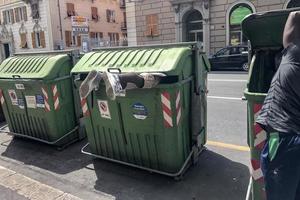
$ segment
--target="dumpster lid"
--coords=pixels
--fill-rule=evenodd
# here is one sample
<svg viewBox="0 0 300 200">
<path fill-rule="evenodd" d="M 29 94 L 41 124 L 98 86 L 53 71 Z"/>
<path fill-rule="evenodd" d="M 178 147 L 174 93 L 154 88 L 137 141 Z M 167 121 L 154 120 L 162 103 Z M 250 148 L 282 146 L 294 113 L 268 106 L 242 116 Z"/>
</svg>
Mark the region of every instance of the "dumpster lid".
<svg viewBox="0 0 300 200">
<path fill-rule="evenodd" d="M 195 44 L 194 42 L 192 46 L 190 42 L 185 44 L 164 45 L 150 46 L 142 46 L 121 48 L 101 49 L 95 51 L 87 54 L 76 64 L 71 73 L 87 73 L 93 70 L 101 71 L 105 71 L 109 68 L 117 68 L 124 72 L 160 72 L 165 73 L 168 75 L 176 75 L 180 73 L 184 67 L 184 60 L 188 56 L 192 55 L 192 49 Z"/>
<path fill-rule="evenodd" d="M 8 79 L 12 78 L 31 79 L 52 79 L 57 77 L 59 73 L 62 68 L 60 68 L 68 63 L 72 64 L 71 63 L 71 57 L 66 54 L 55 55 L 53 54 L 25 54 L 23 55 L 19 55 L 8 58 L 1 63 L 0 68 L 0 78 Z"/>
<path fill-rule="evenodd" d="M 263 13 L 252 14 L 247 17 L 243 20 L 242 25 L 243 34 L 250 40 L 252 49 L 267 48 L 278 48 L 282 47 L 283 39 L 283 33 L 286 21 L 288 17 L 290 12 L 300 10 L 300 8 L 296 8 L 294 9 L 280 10 L 267 12 Z"/>
</svg>

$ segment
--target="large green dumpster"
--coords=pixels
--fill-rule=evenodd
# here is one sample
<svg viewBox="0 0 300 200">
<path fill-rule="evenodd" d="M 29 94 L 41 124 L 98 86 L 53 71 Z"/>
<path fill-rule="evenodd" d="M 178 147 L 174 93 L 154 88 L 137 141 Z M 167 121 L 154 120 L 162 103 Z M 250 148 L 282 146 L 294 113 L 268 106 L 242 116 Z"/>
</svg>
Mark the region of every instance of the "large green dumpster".
<svg viewBox="0 0 300 200">
<path fill-rule="evenodd" d="M 157 87 L 149 89 L 138 89 L 128 90 L 125 97 L 117 97 L 114 101 L 107 97 L 104 83 L 100 84 L 99 89 L 94 91 L 85 99 L 81 101 L 84 114 L 87 134 L 91 153 L 88 154 L 100 158 L 167 175 L 175 177 L 181 175 L 193 158 L 195 160 L 206 142 L 206 120 L 207 106 L 206 101 L 207 73 L 210 67 L 207 59 L 204 53 L 199 51 L 196 43 L 181 44 L 119 48 L 109 49 L 102 49 L 86 54 L 73 68 L 72 73 L 77 79 L 77 87 L 92 69 L 103 72 L 115 67 L 123 74 L 130 72 L 165 73 L 166 77 Z"/>
<path fill-rule="evenodd" d="M 36 140 L 53 145 L 62 146 L 72 142 L 78 139 L 77 124 L 77 120 L 75 116 L 71 76 L 70 71 L 73 66 L 72 52 L 54 53 L 45 53 L 17 55 L 4 60 L 0 66 L 0 94 L 1 102 L 5 117 L 10 131 L 13 135 Z"/>
<path fill-rule="evenodd" d="M 251 62 L 249 74 L 249 81 L 244 94 L 248 101 L 248 142 L 251 152 L 251 173 L 252 175 L 248 192 L 248 198 L 255 200 L 266 200 L 264 180 L 260 164 L 260 155 L 267 138 L 266 132 L 257 124 L 255 122 L 268 91 L 273 77 L 280 63 L 281 56 L 281 52 L 283 48 L 282 44 L 284 27 L 289 14 L 293 10 L 283 10 L 281 11 L 275 11 L 250 15 L 242 23 L 243 32 L 250 41 L 251 45 Z"/>
</svg>

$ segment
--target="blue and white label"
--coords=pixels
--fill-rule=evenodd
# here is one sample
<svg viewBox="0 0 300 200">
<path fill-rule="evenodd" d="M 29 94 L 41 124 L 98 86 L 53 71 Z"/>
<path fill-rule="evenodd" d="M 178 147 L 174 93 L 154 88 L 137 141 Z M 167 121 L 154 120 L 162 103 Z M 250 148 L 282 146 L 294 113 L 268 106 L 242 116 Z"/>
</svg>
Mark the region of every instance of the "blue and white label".
<svg viewBox="0 0 300 200">
<path fill-rule="evenodd" d="M 137 119 L 141 120 L 145 120 L 148 116 L 148 111 L 146 107 L 147 106 L 142 105 L 144 104 L 139 103 L 135 103 L 132 107 L 133 111 L 133 116 Z"/>
<path fill-rule="evenodd" d="M 36 95 L 36 107 L 39 108 L 45 108 L 45 104 L 44 97 L 41 95 Z"/>
</svg>

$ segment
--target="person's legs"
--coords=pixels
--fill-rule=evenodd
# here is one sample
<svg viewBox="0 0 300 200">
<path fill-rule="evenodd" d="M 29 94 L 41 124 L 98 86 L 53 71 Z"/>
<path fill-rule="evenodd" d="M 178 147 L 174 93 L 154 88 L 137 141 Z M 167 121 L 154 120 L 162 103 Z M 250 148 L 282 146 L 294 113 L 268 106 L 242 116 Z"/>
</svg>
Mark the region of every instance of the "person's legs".
<svg viewBox="0 0 300 200">
<path fill-rule="evenodd" d="M 267 198 L 269 200 L 295 200 L 299 182 L 300 176 L 300 158 L 299 160 L 300 152 L 300 136 L 296 135 L 289 135 L 281 134 L 279 142 L 279 146 L 273 160 L 270 160 L 270 148 L 269 143 L 266 144 L 263 151 L 261 155 L 261 163 L 265 181 Z"/>
</svg>

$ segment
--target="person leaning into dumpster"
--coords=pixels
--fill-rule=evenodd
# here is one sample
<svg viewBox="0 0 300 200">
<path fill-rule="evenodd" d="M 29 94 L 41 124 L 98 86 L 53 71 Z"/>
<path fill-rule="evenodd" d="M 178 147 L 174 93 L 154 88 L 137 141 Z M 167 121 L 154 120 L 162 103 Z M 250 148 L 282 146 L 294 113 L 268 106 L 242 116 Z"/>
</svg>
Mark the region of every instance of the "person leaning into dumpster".
<svg viewBox="0 0 300 200">
<path fill-rule="evenodd" d="M 285 26 L 283 37 L 283 45 L 284 47 L 282 60 L 278 69 L 273 79 L 262 109 L 256 121 L 267 133 L 267 141 L 261 155 L 261 165 L 265 181 L 267 200 L 300 200 L 300 12 L 291 12 Z"/>
</svg>

